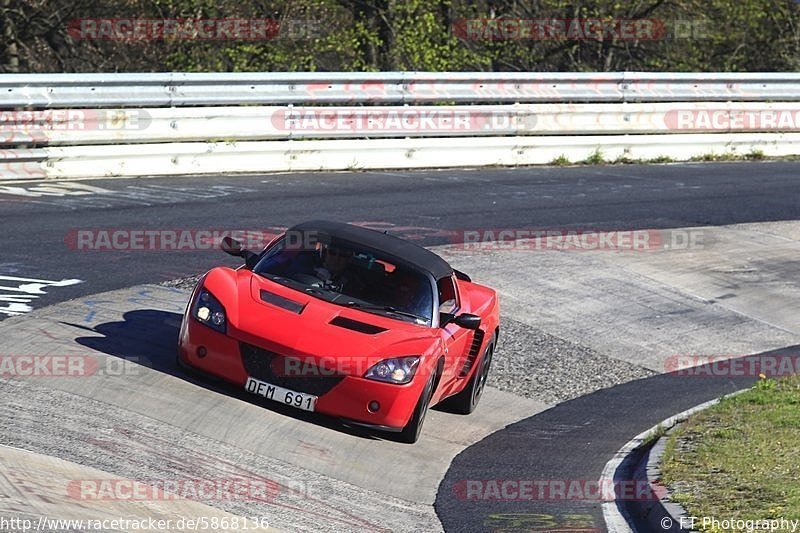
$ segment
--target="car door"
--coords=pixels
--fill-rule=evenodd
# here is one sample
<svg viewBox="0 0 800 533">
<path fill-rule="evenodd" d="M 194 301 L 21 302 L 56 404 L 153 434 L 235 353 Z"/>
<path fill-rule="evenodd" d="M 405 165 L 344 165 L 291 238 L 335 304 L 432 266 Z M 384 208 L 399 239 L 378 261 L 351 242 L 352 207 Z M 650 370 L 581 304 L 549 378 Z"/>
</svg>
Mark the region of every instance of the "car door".
<svg viewBox="0 0 800 533">
<path fill-rule="evenodd" d="M 450 322 L 441 328 L 442 341 L 445 349 L 445 366 L 442 377 L 442 383 L 449 384 L 457 380 L 466 360 L 471 342 L 471 331 Z M 455 275 L 439 279 L 437 286 L 439 297 L 439 312 L 457 315 L 460 311 L 461 305 L 456 283 Z"/>
</svg>

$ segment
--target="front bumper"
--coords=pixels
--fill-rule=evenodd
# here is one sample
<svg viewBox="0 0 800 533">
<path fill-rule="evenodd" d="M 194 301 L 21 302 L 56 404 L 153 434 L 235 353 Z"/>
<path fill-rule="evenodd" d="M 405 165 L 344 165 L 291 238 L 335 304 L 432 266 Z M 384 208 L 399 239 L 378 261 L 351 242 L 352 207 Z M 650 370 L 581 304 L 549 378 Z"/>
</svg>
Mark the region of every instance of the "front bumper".
<svg viewBox="0 0 800 533">
<path fill-rule="evenodd" d="M 308 358 L 308 354 L 279 354 L 215 331 L 187 316 L 181 327 L 178 350 L 181 362 L 200 371 L 223 379 L 243 389 L 248 376 L 292 390 L 318 396 L 315 412 L 346 419 L 367 426 L 389 431 L 399 431 L 409 422 L 426 380 L 418 373 L 410 383 L 403 385 L 380 382 L 363 378 L 359 375 L 333 375 L 329 372 L 309 372 L 304 375 L 286 377 L 275 372 L 274 358 L 281 358 L 286 355 Z M 373 401 L 381 406 L 374 413 L 368 408 Z"/>
</svg>

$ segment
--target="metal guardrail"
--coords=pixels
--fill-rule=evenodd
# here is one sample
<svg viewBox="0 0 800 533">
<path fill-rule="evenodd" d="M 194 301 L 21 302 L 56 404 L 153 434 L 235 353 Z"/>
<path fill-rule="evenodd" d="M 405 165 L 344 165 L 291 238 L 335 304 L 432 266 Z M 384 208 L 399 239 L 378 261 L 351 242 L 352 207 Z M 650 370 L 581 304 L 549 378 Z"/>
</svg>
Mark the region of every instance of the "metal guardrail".
<svg viewBox="0 0 800 533">
<path fill-rule="evenodd" d="M 712 152 L 777 156 L 800 154 L 800 73 L 456 73 L 388 72 L 384 73 L 252 73 L 34 74 L 0 75 L 0 149 L 0 179 L 201 174 L 207 173 L 515 165 L 584 160 L 600 151 L 607 160 L 651 158 L 685 160 Z"/>
<path fill-rule="evenodd" d="M 17 74 L 0 76 L 0 108 L 31 107 L 37 108 L 203 106 L 253 104 L 277 105 L 288 104 L 379 104 L 470 103 L 661 102 L 708 101 L 800 101 L 800 73 L 653 73 L 631 72 L 607 73 L 456 73 L 400 72 L 365 73 L 320 72 L 316 73 L 159 73 L 83 74 Z"/>
<path fill-rule="evenodd" d="M 284 172 L 297 171 L 395 169 L 502 166 L 552 164 L 554 160 L 582 161 L 599 150 L 604 159 L 612 161 L 618 158 L 641 159 L 668 158 L 678 161 L 709 153 L 746 155 L 756 150 L 767 156 L 782 156 L 800 153 L 800 133 L 775 133 L 695 134 L 520 137 L 490 137 L 314 140 L 169 143 L 53 147 L 20 151 L 17 158 L 7 161 L 0 159 L 0 180 L 133 176 Z"/>
</svg>

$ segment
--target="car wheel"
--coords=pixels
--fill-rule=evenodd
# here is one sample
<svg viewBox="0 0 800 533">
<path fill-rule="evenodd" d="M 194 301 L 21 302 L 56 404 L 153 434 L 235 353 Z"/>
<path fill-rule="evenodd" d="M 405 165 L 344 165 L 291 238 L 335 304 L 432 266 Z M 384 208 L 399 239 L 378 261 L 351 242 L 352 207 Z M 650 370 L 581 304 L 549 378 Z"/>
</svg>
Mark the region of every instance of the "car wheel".
<svg viewBox="0 0 800 533">
<path fill-rule="evenodd" d="M 460 414 L 469 414 L 473 412 L 477 406 L 484 391 L 491 365 L 495 343 L 494 336 L 487 346 L 478 364 L 479 365 L 469 381 L 462 391 L 453 396 L 446 401 L 445 406 L 451 411 Z"/>
<path fill-rule="evenodd" d="M 410 421 L 408 423 L 398 435 L 398 440 L 407 443 L 414 443 L 418 440 L 428 409 L 431 398 L 433 394 L 433 386 L 435 378 L 435 373 L 432 373 L 421 394 Z"/>
</svg>

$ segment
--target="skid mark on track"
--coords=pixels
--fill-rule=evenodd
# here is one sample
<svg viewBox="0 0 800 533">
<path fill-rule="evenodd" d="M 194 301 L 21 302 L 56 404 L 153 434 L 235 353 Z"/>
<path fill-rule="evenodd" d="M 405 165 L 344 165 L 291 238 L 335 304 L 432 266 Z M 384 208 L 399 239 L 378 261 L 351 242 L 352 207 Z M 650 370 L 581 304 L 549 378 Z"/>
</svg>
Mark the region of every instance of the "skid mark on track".
<svg viewBox="0 0 800 533">
<path fill-rule="evenodd" d="M 256 192 L 255 189 L 230 185 L 212 185 L 205 187 L 188 187 L 166 186 L 151 184 L 126 186 L 118 189 L 110 189 L 78 182 L 56 182 L 52 184 L 29 186 L 0 186 L 0 201 L 17 201 L 61 207 L 72 210 L 88 208 L 109 208 L 127 206 L 145 206 L 176 203 L 218 198 L 236 194 Z"/>
</svg>

